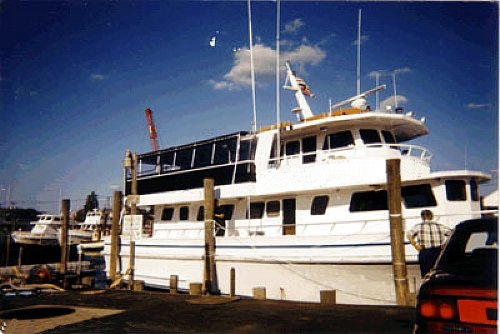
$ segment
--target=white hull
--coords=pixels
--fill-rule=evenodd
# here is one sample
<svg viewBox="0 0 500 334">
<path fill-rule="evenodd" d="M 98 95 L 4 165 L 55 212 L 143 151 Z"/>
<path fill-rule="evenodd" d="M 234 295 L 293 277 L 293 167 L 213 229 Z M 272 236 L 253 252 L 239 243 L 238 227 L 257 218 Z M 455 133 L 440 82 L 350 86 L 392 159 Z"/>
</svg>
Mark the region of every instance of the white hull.
<svg viewBox="0 0 500 334">
<path fill-rule="evenodd" d="M 258 238 L 216 238 L 216 287 L 223 294 L 230 294 L 230 270 L 234 267 L 236 275 L 236 294 L 243 296 L 252 296 L 254 287 L 265 287 L 267 298 L 311 302 L 320 302 L 320 290 L 336 290 L 337 302 L 348 304 L 396 304 L 392 267 L 390 257 L 390 242 L 386 236 L 374 238 L 372 244 L 366 243 L 360 246 L 361 239 L 341 240 L 330 237 L 302 237 L 285 236 L 262 240 Z M 190 283 L 199 283 L 203 282 L 204 254 L 204 243 L 202 239 L 157 240 L 152 239 L 135 240 L 135 280 L 142 280 L 148 285 L 158 287 L 168 287 L 170 275 L 178 275 L 179 289 L 188 290 Z M 420 275 L 414 252 L 407 246 L 408 271 L 410 291 L 414 292 L 420 281 Z M 129 241 L 122 238 L 120 273 L 125 274 L 129 263 Z M 109 239 L 105 247 L 106 262 L 109 270 Z"/>
</svg>

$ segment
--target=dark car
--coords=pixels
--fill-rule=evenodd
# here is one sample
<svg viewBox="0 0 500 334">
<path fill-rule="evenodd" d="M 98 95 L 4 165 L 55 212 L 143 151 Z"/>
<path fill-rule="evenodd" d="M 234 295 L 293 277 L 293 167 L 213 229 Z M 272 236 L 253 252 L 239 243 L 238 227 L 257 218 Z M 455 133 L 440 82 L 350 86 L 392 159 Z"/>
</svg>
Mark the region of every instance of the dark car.
<svg viewBox="0 0 500 334">
<path fill-rule="evenodd" d="M 440 255 L 433 269 L 426 275 L 420 288 L 417 300 L 417 312 L 414 333 L 454 333 L 458 334 L 497 333 L 497 320 L 498 250 L 498 218 L 485 218 L 465 221 L 457 225 L 452 235 Z"/>
</svg>

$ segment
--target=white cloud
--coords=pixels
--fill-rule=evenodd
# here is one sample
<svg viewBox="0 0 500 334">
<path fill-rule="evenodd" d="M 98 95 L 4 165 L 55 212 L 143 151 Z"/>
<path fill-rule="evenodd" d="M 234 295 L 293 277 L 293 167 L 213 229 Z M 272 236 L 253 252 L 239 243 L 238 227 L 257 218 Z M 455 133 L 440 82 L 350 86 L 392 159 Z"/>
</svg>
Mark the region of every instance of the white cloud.
<svg viewBox="0 0 500 334">
<path fill-rule="evenodd" d="M 380 109 L 381 111 L 385 111 L 387 110 L 386 108 L 387 106 L 391 106 L 393 111 L 394 111 L 395 103 L 396 100 L 399 106 L 400 106 L 407 103 L 408 101 L 408 99 L 404 96 L 400 95 L 396 95 L 396 99 L 395 98 L 394 96 L 391 96 L 384 100 L 380 102 Z"/>
<path fill-rule="evenodd" d="M 285 25 L 283 32 L 284 33 L 296 33 L 304 24 L 303 20 L 301 18 L 297 18 L 292 21 L 286 24 Z"/>
<path fill-rule="evenodd" d="M 491 107 L 491 104 L 487 103 L 470 103 L 466 105 L 466 108 L 470 110 L 485 109 Z"/>
<path fill-rule="evenodd" d="M 250 53 L 248 48 L 245 47 L 234 53 L 233 66 L 224 76 L 224 80 L 220 81 L 212 80 L 208 82 L 217 90 L 225 89 L 230 90 L 251 86 L 250 66 Z M 292 64 L 300 66 L 302 68 L 306 65 L 317 65 L 326 57 L 326 53 L 320 47 L 302 44 L 290 51 L 282 52 L 280 56 L 280 62 L 287 60 L 291 60 Z M 255 78 L 270 77 L 275 77 L 275 70 L 276 50 L 262 44 L 256 44 L 253 48 Z"/>
<path fill-rule="evenodd" d="M 91 73 L 90 80 L 95 81 L 101 81 L 107 78 L 103 75 L 98 73 L 93 73 L 92 75 Z"/>
</svg>

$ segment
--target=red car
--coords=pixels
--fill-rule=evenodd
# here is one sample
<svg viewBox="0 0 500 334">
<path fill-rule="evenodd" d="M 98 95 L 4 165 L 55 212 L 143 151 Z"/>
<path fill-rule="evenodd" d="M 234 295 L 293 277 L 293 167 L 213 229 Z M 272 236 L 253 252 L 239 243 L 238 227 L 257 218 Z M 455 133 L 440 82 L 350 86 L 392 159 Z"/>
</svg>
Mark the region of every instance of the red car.
<svg viewBox="0 0 500 334">
<path fill-rule="evenodd" d="M 498 306 L 497 301 L 498 269 L 498 218 L 485 218 L 465 221 L 457 225 L 450 239 L 443 250 L 434 267 L 425 277 L 419 291 L 417 305 L 416 323 L 414 329 L 414 334 L 429 333 L 464 334 L 482 334 L 497 333 Z"/>
</svg>

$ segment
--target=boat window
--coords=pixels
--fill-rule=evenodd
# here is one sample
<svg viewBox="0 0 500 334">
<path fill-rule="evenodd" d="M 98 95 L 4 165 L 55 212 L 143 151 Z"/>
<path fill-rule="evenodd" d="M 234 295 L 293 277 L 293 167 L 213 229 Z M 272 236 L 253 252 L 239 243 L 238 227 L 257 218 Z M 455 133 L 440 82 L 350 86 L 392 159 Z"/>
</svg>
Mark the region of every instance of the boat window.
<svg viewBox="0 0 500 334">
<path fill-rule="evenodd" d="M 190 169 L 191 167 L 192 161 L 192 157 L 193 149 L 189 148 L 190 149 L 185 149 L 177 151 L 176 153 L 176 157 L 175 164 L 181 169 Z"/>
<path fill-rule="evenodd" d="M 164 208 L 162 211 L 161 220 L 164 221 L 171 221 L 173 217 L 174 209 L 175 208 Z"/>
<path fill-rule="evenodd" d="M 204 219 L 204 206 L 200 206 L 198 210 L 197 217 L 196 221 L 203 221 Z"/>
<path fill-rule="evenodd" d="M 479 194 L 477 182 L 475 180 L 471 180 L 470 183 L 471 193 L 471 197 L 473 201 L 479 201 Z"/>
<path fill-rule="evenodd" d="M 196 148 L 195 152 L 194 167 L 203 167 L 208 166 L 211 164 L 212 156 L 212 146 L 214 146 L 210 143 L 211 144 L 206 144 L 198 146 Z"/>
<path fill-rule="evenodd" d="M 367 129 L 362 129 L 358 132 L 360 132 L 360 135 L 365 145 L 368 144 L 377 143 L 381 143 L 381 140 L 379 134 L 377 130 Z"/>
<path fill-rule="evenodd" d="M 189 208 L 188 206 L 184 206 L 180 208 L 179 215 L 179 219 L 182 220 L 188 220 L 189 218 Z"/>
<path fill-rule="evenodd" d="M 465 181 L 463 180 L 446 180 L 445 183 L 447 200 L 450 201 L 464 201 L 466 200 L 466 196 Z"/>
<path fill-rule="evenodd" d="M 54 217 L 54 221 L 61 221 L 61 218 L 59 217 Z"/>
<path fill-rule="evenodd" d="M 256 139 L 253 139 L 249 140 L 241 140 L 240 145 L 239 157 L 239 161 L 249 160 L 253 160 L 254 158 L 257 140 Z"/>
<path fill-rule="evenodd" d="M 280 212 L 280 201 L 270 201 L 266 203 L 266 213 L 268 217 L 274 217 L 279 216 Z"/>
<path fill-rule="evenodd" d="M 390 131 L 384 130 L 382 130 L 382 135 L 384 139 L 385 143 L 396 143 L 396 141 L 393 135 Z"/>
<path fill-rule="evenodd" d="M 167 152 L 160 155 L 160 164 L 162 168 L 162 171 L 168 171 L 172 170 L 173 166 L 174 154 L 174 152 L 170 151 L 171 152 Z"/>
<path fill-rule="evenodd" d="M 230 204 L 224 204 L 226 205 L 222 205 L 216 208 L 216 213 L 222 213 L 223 215 L 223 219 L 226 220 L 231 220 L 234 210 L 234 205 Z"/>
<path fill-rule="evenodd" d="M 326 136 L 324 141 L 323 150 L 335 149 L 345 147 L 352 145 L 354 145 L 354 139 L 352 135 L 351 131 L 343 131 L 341 132 L 333 133 Z"/>
<path fill-rule="evenodd" d="M 360 192 L 354 193 L 351 197 L 350 208 L 348 209 L 352 212 L 367 211 L 384 210 L 388 210 L 387 197 L 387 193 L 384 189 L 379 191 L 374 191 Z"/>
<path fill-rule="evenodd" d="M 310 163 L 315 162 L 316 158 L 316 136 L 309 136 L 311 137 L 306 137 L 302 139 L 303 164 L 304 163 Z"/>
<path fill-rule="evenodd" d="M 297 141 L 293 141 L 289 142 L 286 143 L 286 155 L 289 156 L 296 155 L 300 153 L 300 143 L 297 139 Z"/>
<path fill-rule="evenodd" d="M 407 186 L 402 187 L 401 193 L 405 207 L 407 208 L 411 208 L 432 207 L 437 205 L 436 200 L 432 191 L 430 184 L 424 184 L 420 185 Z"/>
<path fill-rule="evenodd" d="M 255 202 L 250 204 L 250 219 L 261 219 L 263 215 L 264 210 L 264 206 L 265 206 L 264 202 Z M 247 209 L 246 217 L 248 220 L 248 211 Z"/>
<path fill-rule="evenodd" d="M 318 196 L 314 197 L 313 201 L 312 201 L 310 213 L 312 215 L 324 215 L 329 201 L 329 196 L 323 195 L 325 196 Z"/>
<path fill-rule="evenodd" d="M 218 165 L 222 164 L 226 164 L 230 162 L 234 162 L 236 155 L 236 139 L 230 140 L 225 140 L 218 142 L 217 141 L 215 145 L 214 160 L 214 164 Z"/>
</svg>

